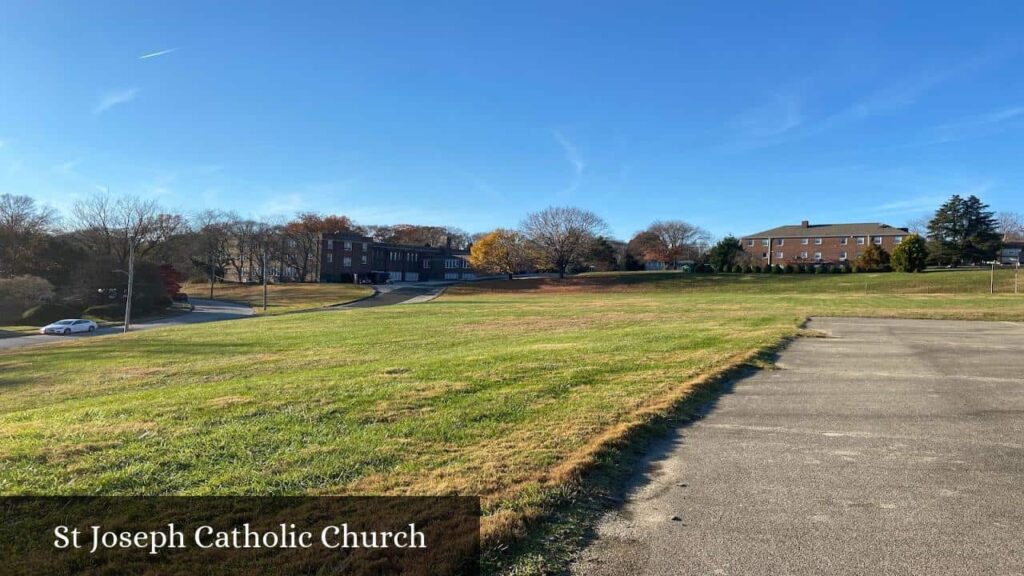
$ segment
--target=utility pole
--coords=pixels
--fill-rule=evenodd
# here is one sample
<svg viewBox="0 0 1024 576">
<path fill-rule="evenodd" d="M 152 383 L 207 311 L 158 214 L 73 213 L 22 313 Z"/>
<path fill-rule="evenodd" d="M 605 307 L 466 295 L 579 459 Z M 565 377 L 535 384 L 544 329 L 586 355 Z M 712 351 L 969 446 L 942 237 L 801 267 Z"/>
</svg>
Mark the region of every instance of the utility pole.
<svg viewBox="0 0 1024 576">
<path fill-rule="evenodd" d="M 1019 257 L 1015 267 L 1014 276 L 1014 293 L 1015 295 L 1019 294 L 1019 279 L 1018 281 L 1020 266 L 1020 261 Z"/>
<path fill-rule="evenodd" d="M 995 266 L 995 260 L 993 260 L 991 265 L 990 280 L 990 295 L 995 293 L 994 287 L 995 288 L 994 276 Z"/>
<path fill-rule="evenodd" d="M 266 312 L 267 311 L 268 289 L 267 266 L 267 250 L 265 245 L 263 248 L 263 264 L 262 269 L 263 291 L 263 311 Z"/>
<path fill-rule="evenodd" d="M 214 283 L 215 277 L 214 273 L 213 264 L 212 251 L 208 255 L 208 264 L 210 281 L 209 294 L 209 298 L 212 300 L 214 296 Z"/>
<path fill-rule="evenodd" d="M 123 332 L 126 334 L 129 330 L 131 319 L 131 313 L 133 293 L 134 269 L 134 240 L 130 238 L 129 255 L 128 279 L 127 295 L 124 320 Z"/>
</svg>

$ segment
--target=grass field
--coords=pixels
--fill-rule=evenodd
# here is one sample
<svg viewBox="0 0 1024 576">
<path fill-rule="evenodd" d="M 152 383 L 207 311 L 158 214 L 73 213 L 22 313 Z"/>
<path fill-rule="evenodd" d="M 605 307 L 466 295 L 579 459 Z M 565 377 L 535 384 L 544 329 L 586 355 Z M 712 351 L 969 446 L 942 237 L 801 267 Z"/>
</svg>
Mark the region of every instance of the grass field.
<svg viewBox="0 0 1024 576">
<path fill-rule="evenodd" d="M 273 284 L 268 285 L 268 304 L 267 311 L 263 312 L 263 285 L 253 284 L 221 283 L 214 286 L 213 299 L 229 300 L 249 304 L 259 314 L 278 314 L 344 303 L 371 295 L 373 291 L 369 287 L 351 284 L 320 283 L 304 284 L 295 283 Z M 210 298 L 209 284 L 196 283 L 183 286 L 183 291 L 195 298 Z"/>
<path fill-rule="evenodd" d="M 36 326 L 18 325 L 2 325 L 0 328 L 0 338 L 5 338 L 23 336 L 37 334 L 39 333 L 40 327 Z"/>
<path fill-rule="evenodd" d="M 484 538 L 504 538 L 537 511 L 537 505 L 591 464 L 600 447 L 673 406 L 705 378 L 734 366 L 796 334 L 809 315 L 837 315 L 1024 320 L 1024 295 L 988 294 L 988 273 L 950 272 L 918 275 L 751 275 L 693 276 L 674 274 L 589 275 L 564 281 L 528 280 L 462 285 L 429 304 L 324 312 L 170 328 L 0 355 L 0 494 L 431 494 L 456 492 L 483 495 L 485 504 Z"/>
</svg>

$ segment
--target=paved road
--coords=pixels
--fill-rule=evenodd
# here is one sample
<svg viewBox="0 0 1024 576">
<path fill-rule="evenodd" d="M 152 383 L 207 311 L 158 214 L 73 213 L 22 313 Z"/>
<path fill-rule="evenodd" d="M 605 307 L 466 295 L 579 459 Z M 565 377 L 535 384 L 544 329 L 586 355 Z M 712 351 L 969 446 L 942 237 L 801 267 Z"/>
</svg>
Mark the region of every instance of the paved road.
<svg viewBox="0 0 1024 576">
<path fill-rule="evenodd" d="M 165 318 L 131 325 L 133 330 L 141 330 L 170 325 L 201 323 L 206 322 L 236 319 L 251 316 L 254 312 L 251 307 L 231 302 L 193 298 L 194 311 Z M 74 339 L 95 337 L 103 335 L 120 333 L 123 329 L 119 326 L 115 327 L 102 328 L 91 334 L 83 333 L 65 336 L 49 335 L 38 335 L 0 339 L 0 350 L 19 348 L 35 345 L 58 342 L 66 342 Z"/>
<path fill-rule="evenodd" d="M 598 526 L 596 538 L 572 570 L 579 575 L 803 575 L 840 574 L 995 575 L 1024 574 L 1024 325 L 1007 323 L 841 319 L 814 319 L 809 327 L 830 333 L 831 337 L 799 339 L 779 356 L 779 370 L 763 371 L 738 382 L 703 419 L 681 430 L 653 453 L 621 510 L 609 513 Z"/>
<path fill-rule="evenodd" d="M 374 287 L 378 292 L 375 296 L 347 304 L 334 307 L 340 309 L 364 308 L 402 304 L 410 304 L 426 302 L 432 300 L 442 293 L 444 289 L 453 283 L 417 283 L 415 284 L 400 284 L 378 285 Z"/>
</svg>

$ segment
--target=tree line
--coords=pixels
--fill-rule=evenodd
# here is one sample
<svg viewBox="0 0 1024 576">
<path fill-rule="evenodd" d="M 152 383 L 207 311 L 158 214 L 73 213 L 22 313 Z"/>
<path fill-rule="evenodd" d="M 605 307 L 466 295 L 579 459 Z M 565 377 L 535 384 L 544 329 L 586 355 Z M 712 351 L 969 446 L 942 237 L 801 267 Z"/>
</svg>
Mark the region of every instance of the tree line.
<svg viewBox="0 0 1024 576">
<path fill-rule="evenodd" d="M 471 237 L 464 231 L 450 227 L 409 225 L 359 225 L 346 216 L 302 213 L 284 221 L 256 220 L 230 212 L 207 210 L 188 215 L 169 211 L 152 200 L 98 193 L 74 203 L 66 218 L 24 195 L 0 194 L 0 325 L 18 321 L 31 310 L 44 316 L 78 316 L 88 308 L 93 316 L 117 318 L 123 311 L 129 257 L 134 255 L 135 273 L 133 308 L 140 314 L 167 304 L 175 297 L 183 283 L 190 281 L 200 284 L 217 281 L 247 282 L 280 281 L 308 282 L 319 280 L 321 235 L 328 232 L 348 232 L 371 236 L 382 242 L 417 245 L 441 245 L 450 241 L 456 248 L 467 248 Z M 24 320 L 39 321 L 32 313 Z"/>
<path fill-rule="evenodd" d="M 532 271 L 556 271 L 561 279 L 568 273 L 584 271 L 643 270 L 649 263 L 657 263 L 657 268 L 676 269 L 681 265 L 702 263 L 711 237 L 708 232 L 699 227 L 680 220 L 657 221 L 632 237 L 628 243 L 609 238 L 607 223 L 593 212 L 574 207 L 551 207 L 527 215 L 517 229 L 500 228 L 485 234 L 476 235 L 469 259 L 473 268 L 481 272 L 506 275 L 510 279 L 517 273 Z"/>
<path fill-rule="evenodd" d="M 516 273 L 550 270 L 564 277 L 566 273 L 591 270 L 637 270 L 652 267 L 671 270 L 685 265 L 694 270 L 725 272 L 798 271 L 820 271 L 820 264 L 762 267 L 760 260 L 744 250 L 738 238 L 728 235 L 711 246 L 709 233 L 698 226 L 679 220 L 656 221 L 624 243 L 607 237 L 608 225 L 591 211 L 570 207 L 553 207 L 528 214 L 516 230 L 502 228 L 476 236 L 471 252 L 471 262 L 475 270 L 512 277 Z M 871 243 L 853 262 L 835 266 L 836 271 L 922 271 L 929 265 L 953 267 L 996 260 L 1004 242 L 1024 241 L 1024 217 L 1012 212 L 994 213 L 974 195 L 964 198 L 954 195 L 918 228 L 924 233 L 909 233 L 890 255 L 880 246 Z"/>
<path fill-rule="evenodd" d="M 116 317 L 124 304 L 128 258 L 133 255 L 137 267 L 133 308 L 143 313 L 173 300 L 184 281 L 200 282 L 307 282 L 319 280 L 323 233 L 354 232 L 391 244 L 471 247 L 470 263 L 480 272 L 509 275 L 532 271 L 552 271 L 562 276 L 580 271 L 637 270 L 648 268 L 751 272 L 759 266 L 732 235 L 712 244 L 708 231 L 681 220 L 657 220 L 625 242 L 610 237 L 608 224 L 595 213 L 577 207 L 552 207 L 528 214 L 516 229 L 499 229 L 472 236 L 461 230 L 445 226 L 395 225 L 359 225 L 346 216 L 301 213 L 286 221 L 254 220 L 229 212 L 208 210 L 189 215 L 168 211 L 152 200 L 98 193 L 74 203 L 67 220 L 27 196 L 0 194 L 0 324 L 19 319 L 45 303 L 58 303 L 64 308 L 50 312 L 67 316 L 91 309 L 94 315 Z M 927 222 L 912 224 L 910 233 L 890 254 L 871 244 L 852 265 L 860 270 L 923 270 L 927 265 L 954 266 L 992 261 L 1004 242 L 1024 240 L 1024 218 L 1010 211 L 996 215 L 977 197 L 952 196 Z"/>
</svg>

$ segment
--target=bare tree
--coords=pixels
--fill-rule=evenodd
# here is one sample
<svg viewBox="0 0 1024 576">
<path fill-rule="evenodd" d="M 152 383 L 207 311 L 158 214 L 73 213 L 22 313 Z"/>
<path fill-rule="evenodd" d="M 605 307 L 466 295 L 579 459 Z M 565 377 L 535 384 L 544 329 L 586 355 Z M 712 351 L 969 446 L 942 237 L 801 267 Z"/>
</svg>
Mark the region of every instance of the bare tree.
<svg viewBox="0 0 1024 576">
<path fill-rule="evenodd" d="M 922 237 L 927 237 L 928 233 L 928 226 L 931 218 L 927 216 L 921 216 L 916 218 L 915 218 L 908 221 L 905 227 L 909 232 L 917 234 Z"/>
<path fill-rule="evenodd" d="M 33 199 L 27 196 L 17 196 L 3 193 L 0 197 L 0 278 L 13 276 L 27 270 L 26 264 L 31 263 L 37 250 L 41 249 L 45 243 L 47 235 L 56 225 L 56 213 L 48 208 L 36 205 Z"/>
<path fill-rule="evenodd" d="M 1020 241 L 1024 240 L 1024 216 L 1015 212 L 1001 212 L 996 215 L 997 225 L 1003 241 Z"/>
<path fill-rule="evenodd" d="M 72 210 L 76 227 L 75 234 L 81 243 L 94 254 L 111 256 L 119 265 L 124 265 L 128 259 L 129 252 L 134 249 L 137 257 L 142 258 L 173 236 L 187 229 L 187 222 L 180 215 L 161 213 L 155 201 L 129 196 L 114 197 L 106 193 L 98 193 L 86 199 L 76 202 Z"/>
<path fill-rule="evenodd" d="M 668 221 L 657 221 L 651 224 L 645 232 L 647 237 L 657 241 L 649 242 L 647 258 L 659 260 L 668 268 L 675 268 L 677 262 L 685 259 L 696 260 L 707 250 L 711 235 L 705 230 L 699 227 L 680 220 L 670 220 Z"/>
<path fill-rule="evenodd" d="M 608 230 L 607 224 L 598 216 L 592 212 L 574 207 L 549 207 L 547 209 L 529 214 L 520 226 L 523 233 L 535 248 L 541 263 L 557 270 L 560 278 L 564 278 L 567 269 L 583 260 L 588 253 L 595 238 Z"/>
<path fill-rule="evenodd" d="M 193 216 L 193 226 L 196 232 L 198 240 L 192 260 L 195 266 L 204 270 L 212 286 L 218 274 L 223 272 L 230 263 L 231 245 L 232 240 L 231 231 L 231 223 L 237 220 L 237 215 L 213 210 L 206 210 Z"/>
</svg>

